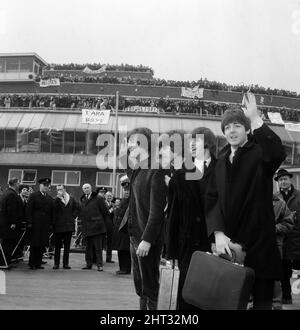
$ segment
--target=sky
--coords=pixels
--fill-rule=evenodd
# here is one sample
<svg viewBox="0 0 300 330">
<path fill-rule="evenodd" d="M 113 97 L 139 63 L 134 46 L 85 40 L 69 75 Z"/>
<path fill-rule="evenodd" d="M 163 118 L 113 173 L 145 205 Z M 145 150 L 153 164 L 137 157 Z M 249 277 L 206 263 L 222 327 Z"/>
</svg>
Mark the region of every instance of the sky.
<svg viewBox="0 0 300 330">
<path fill-rule="evenodd" d="M 300 0 L 71 0 L 0 0 L 0 53 L 27 52 L 35 52 L 49 63 L 87 63 L 116 64 L 126 63 L 134 65 L 142 64 L 153 68 L 157 78 L 177 80 L 197 80 L 201 78 L 232 84 L 258 84 L 265 87 L 280 88 L 300 93 Z"/>
</svg>

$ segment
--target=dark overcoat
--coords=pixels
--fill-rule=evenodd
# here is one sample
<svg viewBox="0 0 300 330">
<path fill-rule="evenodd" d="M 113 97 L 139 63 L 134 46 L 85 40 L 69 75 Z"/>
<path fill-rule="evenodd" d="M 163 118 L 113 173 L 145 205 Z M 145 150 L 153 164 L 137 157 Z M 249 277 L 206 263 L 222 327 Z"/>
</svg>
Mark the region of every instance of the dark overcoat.
<svg viewBox="0 0 300 330">
<path fill-rule="evenodd" d="M 21 212 L 22 206 L 18 195 L 16 191 L 10 188 L 9 187 L 4 194 L 1 199 L 0 225 L 0 238 L 9 239 L 17 239 L 21 229 Z M 11 229 L 11 225 L 16 225 L 16 229 Z"/>
<path fill-rule="evenodd" d="M 68 203 L 66 206 L 63 202 L 60 197 L 56 197 L 54 201 L 54 214 L 53 229 L 54 233 L 67 232 L 71 232 L 75 231 L 75 219 L 78 215 L 79 210 L 79 206 L 78 204 L 72 196 L 71 195 Z"/>
<path fill-rule="evenodd" d="M 52 231 L 53 224 L 54 208 L 54 202 L 51 196 L 47 194 L 45 196 L 39 191 L 38 191 L 31 194 L 28 201 L 27 206 L 27 217 L 28 225 L 30 229 L 30 246 L 37 246 L 41 247 L 49 245 L 49 238 Z"/>
<path fill-rule="evenodd" d="M 289 259 L 296 260 L 300 260 L 300 191 L 294 188 L 286 204 L 291 211 L 295 213 L 294 222 L 294 226 L 292 230 L 287 234 L 286 239 L 284 243 L 283 250 L 283 254 L 284 258 Z M 280 191 L 276 195 L 280 197 Z"/>
<path fill-rule="evenodd" d="M 107 233 L 106 232 L 106 223 L 108 220 L 109 215 L 108 213 L 108 209 L 103 198 L 98 197 L 96 193 L 93 191 L 90 197 L 87 201 L 84 194 L 80 199 L 80 210 L 79 219 L 81 220 L 83 237 L 89 237 Z"/>
<path fill-rule="evenodd" d="M 205 218 L 205 197 L 207 186 L 213 172 L 217 160 L 213 157 L 202 178 L 198 180 L 190 180 L 186 179 L 187 170 L 184 168 L 176 171 L 169 182 L 168 193 L 167 223 L 166 228 L 166 250 L 168 259 L 178 259 L 179 267 L 188 267 L 192 253 L 197 250 L 210 251 L 210 242 L 208 238 L 207 229 Z M 195 167 L 193 171 L 199 171 Z"/>
<path fill-rule="evenodd" d="M 126 211 L 128 207 L 129 203 L 129 198 L 123 198 L 118 209 L 115 210 L 114 225 L 113 246 L 113 249 L 116 250 L 129 251 L 130 249 L 130 242 L 128 230 L 128 224 L 127 222 L 128 218 L 124 220 L 124 216 L 128 216 Z M 122 222 L 122 227 L 120 227 L 120 226 Z"/>
<path fill-rule="evenodd" d="M 280 139 L 267 125 L 263 124 L 263 126 L 255 130 L 245 145 L 237 150 L 232 165 L 229 160 L 231 149 L 229 145 L 225 147 L 216 164 L 215 171 L 215 183 L 210 185 L 208 197 L 210 205 L 215 206 L 207 210 L 207 218 L 208 234 L 212 235 L 215 231 L 223 231 L 233 241 L 242 245 L 246 250 L 245 265 L 254 269 L 257 277 L 269 279 L 279 279 L 281 275 L 281 263 L 279 251 L 276 243 L 275 224 L 272 200 L 273 194 L 273 176 L 275 172 L 285 158 L 285 151 Z"/>
</svg>

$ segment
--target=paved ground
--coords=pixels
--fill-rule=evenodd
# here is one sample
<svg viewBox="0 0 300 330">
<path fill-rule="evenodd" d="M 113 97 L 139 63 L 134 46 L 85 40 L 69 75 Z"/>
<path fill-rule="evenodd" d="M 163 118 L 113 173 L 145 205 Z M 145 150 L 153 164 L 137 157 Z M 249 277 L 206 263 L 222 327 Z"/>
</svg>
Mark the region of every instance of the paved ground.
<svg viewBox="0 0 300 330">
<path fill-rule="evenodd" d="M 85 265 L 84 258 L 84 254 L 78 253 L 70 253 L 70 260 L 71 270 L 53 270 L 53 260 L 48 260 L 44 270 L 30 270 L 25 262 L 20 262 L 17 267 L 5 272 L 6 276 L 6 295 L 0 295 L 0 309 L 35 309 L 42 310 L 46 309 L 55 310 L 61 310 L 65 309 L 80 310 L 88 309 L 93 310 L 99 310 L 112 309 L 121 310 L 138 309 L 138 300 L 135 293 L 131 275 L 116 276 L 114 271 L 118 270 L 117 262 L 113 264 L 104 264 L 104 272 L 97 272 L 95 265 L 93 270 L 81 270 L 81 267 Z M 113 254 L 113 261 L 117 260 L 116 254 Z"/>
<path fill-rule="evenodd" d="M 81 270 L 81 267 L 85 265 L 83 253 L 70 253 L 70 260 L 71 270 L 66 270 L 62 269 L 56 270 L 52 270 L 53 260 L 48 259 L 44 270 L 39 270 L 33 271 L 29 269 L 26 262 L 20 262 L 16 268 L 5 272 L 6 276 L 6 295 L 0 295 L 0 310 L 21 310 L 25 309 L 32 310 L 95 310 L 123 310 L 138 309 L 138 300 L 135 292 L 131 275 L 119 276 L 115 275 L 115 271 L 119 269 L 117 262 L 113 264 L 104 264 L 104 272 L 98 272 L 95 266 L 93 270 Z M 284 305 L 283 309 L 293 309 L 300 310 L 300 294 L 293 296 L 294 305 Z M 112 260 L 117 261 L 117 257 L 114 252 Z M 300 291 L 300 282 L 298 287 Z"/>
</svg>

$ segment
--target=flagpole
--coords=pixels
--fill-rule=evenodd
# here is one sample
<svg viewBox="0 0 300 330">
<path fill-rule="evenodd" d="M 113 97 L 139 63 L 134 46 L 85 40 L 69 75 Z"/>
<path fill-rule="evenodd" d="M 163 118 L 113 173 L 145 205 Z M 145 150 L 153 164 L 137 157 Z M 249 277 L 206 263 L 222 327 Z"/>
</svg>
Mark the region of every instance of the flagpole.
<svg viewBox="0 0 300 330">
<path fill-rule="evenodd" d="M 116 91 L 116 96 L 115 115 L 115 123 L 114 142 L 114 149 L 113 168 L 113 180 L 112 193 L 115 194 L 116 190 L 116 176 L 117 158 L 117 147 L 118 129 L 118 117 L 119 99 L 119 91 Z"/>
</svg>

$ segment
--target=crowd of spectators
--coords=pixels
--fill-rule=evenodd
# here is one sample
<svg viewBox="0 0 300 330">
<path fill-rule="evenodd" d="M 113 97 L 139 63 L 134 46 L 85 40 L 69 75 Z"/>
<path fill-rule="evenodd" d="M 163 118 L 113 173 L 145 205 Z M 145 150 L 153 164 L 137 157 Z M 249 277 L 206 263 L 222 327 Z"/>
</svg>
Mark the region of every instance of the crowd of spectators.
<svg viewBox="0 0 300 330">
<path fill-rule="evenodd" d="M 152 99 L 154 98 L 128 98 L 120 97 L 119 102 L 119 107 L 120 111 L 135 112 L 146 112 L 167 113 L 177 115 L 182 114 L 204 116 L 222 116 L 225 110 L 236 105 L 234 104 L 223 103 L 217 102 L 209 102 L 197 99 L 186 100 L 176 100 L 168 98 Z M 55 110 L 56 109 L 109 109 L 114 110 L 115 106 L 115 97 L 78 96 L 70 95 L 37 95 L 6 95 L 0 96 L 0 107 L 7 108 L 43 108 Z M 263 119 L 268 119 L 268 112 L 280 112 L 283 120 L 287 121 L 300 122 L 300 111 L 283 107 L 271 107 L 259 106 Z"/>
<path fill-rule="evenodd" d="M 205 78 L 194 81 L 183 81 L 169 80 L 157 78 L 149 79 L 141 79 L 128 76 L 122 77 L 113 77 L 111 72 L 116 71 L 141 72 L 150 72 L 154 74 L 153 68 L 141 65 L 139 66 L 135 66 L 127 64 L 122 64 L 120 65 L 109 65 L 106 67 L 106 71 L 110 71 L 108 76 L 87 75 L 83 73 L 82 75 L 68 73 L 68 75 L 55 72 L 57 78 L 59 78 L 63 82 L 76 82 L 99 83 L 124 84 L 130 84 L 154 86 L 185 87 L 193 87 L 198 86 L 201 88 L 216 90 L 239 92 L 244 92 L 249 89 L 249 85 L 240 84 L 232 85 L 215 81 L 211 81 Z M 273 89 L 260 86 L 256 84 L 251 86 L 251 91 L 256 94 L 260 94 L 287 97 L 300 97 L 300 95 L 293 91 L 289 91 L 282 89 Z M 64 64 L 60 65 L 56 64 L 50 66 L 54 70 L 83 70 L 87 66 L 94 71 L 98 69 L 102 66 L 96 63 L 84 65 L 76 64 L 70 63 L 72 64 Z M 49 78 L 46 76 L 42 76 L 42 79 Z M 40 77 L 36 79 L 39 81 Z"/>
<path fill-rule="evenodd" d="M 51 69 L 56 70 L 82 70 L 86 67 L 90 68 L 92 70 L 97 70 L 101 68 L 104 64 L 97 63 L 79 64 L 74 63 L 71 63 L 67 64 L 52 64 L 44 68 L 47 70 Z M 126 64 L 116 65 L 112 65 L 108 64 L 107 66 L 106 64 L 106 71 L 122 71 L 143 72 L 150 72 L 154 75 L 153 69 L 150 67 L 142 65 L 134 65 Z"/>
</svg>

